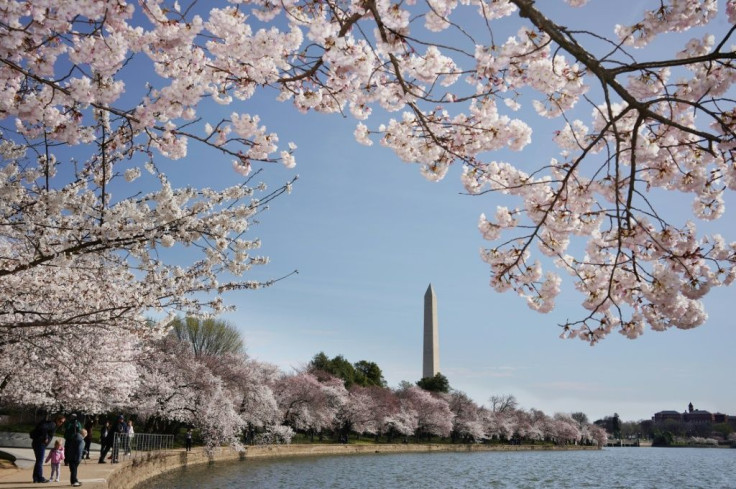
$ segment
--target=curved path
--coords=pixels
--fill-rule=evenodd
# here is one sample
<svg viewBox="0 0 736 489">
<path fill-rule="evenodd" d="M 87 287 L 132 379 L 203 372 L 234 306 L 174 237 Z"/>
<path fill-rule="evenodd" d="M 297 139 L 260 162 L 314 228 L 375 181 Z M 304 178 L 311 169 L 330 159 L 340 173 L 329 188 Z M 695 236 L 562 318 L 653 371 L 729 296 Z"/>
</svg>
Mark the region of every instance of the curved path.
<svg viewBox="0 0 736 489">
<path fill-rule="evenodd" d="M 61 481 L 45 484 L 38 486 L 32 482 L 32 472 L 35 461 L 33 451 L 30 446 L 30 439 L 27 433 L 14 433 L 0 432 L 0 458 L 13 460 L 13 463 L 0 465 L 0 489 L 42 487 L 54 487 L 69 486 L 69 471 L 67 467 L 61 466 Z M 131 462 L 124 462 L 120 464 L 98 464 L 99 452 L 99 445 L 94 443 L 91 447 L 92 452 L 90 460 L 84 460 L 80 466 L 78 475 L 83 487 L 93 489 L 106 489 L 111 475 L 119 466 Z M 49 464 L 44 464 L 44 476 L 49 477 L 51 468 Z"/>
</svg>

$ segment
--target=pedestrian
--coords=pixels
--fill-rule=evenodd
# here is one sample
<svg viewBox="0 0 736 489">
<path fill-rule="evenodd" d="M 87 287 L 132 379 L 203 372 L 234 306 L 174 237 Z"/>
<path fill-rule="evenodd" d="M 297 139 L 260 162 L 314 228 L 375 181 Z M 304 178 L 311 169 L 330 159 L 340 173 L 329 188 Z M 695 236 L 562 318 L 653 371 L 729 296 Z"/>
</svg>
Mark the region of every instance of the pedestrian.
<svg viewBox="0 0 736 489">
<path fill-rule="evenodd" d="M 132 446 L 135 433 L 132 420 L 128 420 L 127 425 L 127 433 L 125 449 L 125 455 L 130 455 L 131 453 Z"/>
<path fill-rule="evenodd" d="M 50 462 L 51 468 L 51 472 L 50 476 L 49 481 L 53 481 L 60 482 L 60 466 L 61 462 L 65 460 L 64 448 L 61 439 L 56 438 L 53 449 L 51 449 L 45 461 Z"/>
<path fill-rule="evenodd" d="M 189 428 L 188 429 L 185 436 L 186 450 L 187 451 L 191 451 L 192 447 L 192 430 L 193 429 Z"/>
<path fill-rule="evenodd" d="M 43 477 L 43 467 L 46 448 L 49 442 L 53 439 L 55 431 L 65 423 L 65 416 L 59 415 L 52 421 L 45 419 L 39 422 L 30 433 L 35 460 L 33 472 L 33 483 L 46 483 L 51 481 Z"/>
<path fill-rule="evenodd" d="M 92 417 L 88 415 L 85 421 L 84 429 L 88 432 L 84 440 L 85 442 L 85 446 L 84 451 L 83 458 L 89 460 L 90 458 L 90 452 L 92 440 L 92 432 L 94 424 Z"/>
<path fill-rule="evenodd" d="M 123 414 L 119 415 L 117 422 L 110 433 L 111 435 L 110 439 L 112 448 L 112 463 L 118 463 L 118 458 L 120 446 L 125 441 L 122 441 L 128 437 L 125 436 L 127 431 L 127 425 L 125 422 Z"/>
<path fill-rule="evenodd" d="M 66 456 L 70 472 L 70 482 L 73 487 L 77 487 L 82 485 L 78 478 L 78 467 L 82 460 L 82 456 L 84 452 L 84 438 L 87 434 L 86 430 L 82 428 L 81 432 L 77 432 L 66 446 Z"/>
<path fill-rule="evenodd" d="M 109 438 L 112 431 L 111 429 L 110 422 L 106 420 L 100 431 L 100 457 L 98 463 L 102 464 L 106 463 L 105 457 L 112 446 L 112 443 L 110 443 Z"/>
<path fill-rule="evenodd" d="M 77 434 L 80 433 L 83 428 L 80 422 L 79 422 L 75 413 L 70 415 L 70 419 L 66 423 L 64 429 L 64 433 L 65 445 L 69 451 L 69 445 L 71 440 L 75 439 Z M 69 461 L 65 460 L 64 464 L 68 466 L 68 462 Z"/>
</svg>

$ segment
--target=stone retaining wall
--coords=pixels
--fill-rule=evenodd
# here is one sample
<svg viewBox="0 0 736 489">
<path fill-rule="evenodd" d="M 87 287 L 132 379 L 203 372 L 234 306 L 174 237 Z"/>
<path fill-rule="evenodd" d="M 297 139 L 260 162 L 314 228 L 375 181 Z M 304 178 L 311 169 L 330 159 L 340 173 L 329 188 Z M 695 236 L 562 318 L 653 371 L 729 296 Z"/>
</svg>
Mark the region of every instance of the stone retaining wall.
<svg viewBox="0 0 736 489">
<path fill-rule="evenodd" d="M 110 474 L 107 481 L 107 489 L 131 489 L 151 478 L 170 471 L 190 465 L 213 463 L 244 459 L 244 453 L 235 451 L 228 448 L 218 449 L 212 454 L 208 454 L 200 448 L 187 452 L 183 450 L 160 452 L 154 452 L 148 457 L 134 460 L 129 464 L 125 464 Z"/>
<path fill-rule="evenodd" d="M 510 445 L 452 444 L 397 444 L 375 445 L 286 445 L 252 446 L 241 452 L 226 448 L 217 449 L 213 454 L 209 455 L 201 448 L 188 452 L 182 450 L 159 453 L 123 466 L 111 474 L 107 482 L 108 489 L 131 489 L 149 479 L 166 472 L 190 465 L 241 460 L 245 461 L 249 458 L 364 454 L 379 453 L 446 452 L 520 451 L 583 450 L 597 450 L 598 447 L 574 446 Z"/>
</svg>

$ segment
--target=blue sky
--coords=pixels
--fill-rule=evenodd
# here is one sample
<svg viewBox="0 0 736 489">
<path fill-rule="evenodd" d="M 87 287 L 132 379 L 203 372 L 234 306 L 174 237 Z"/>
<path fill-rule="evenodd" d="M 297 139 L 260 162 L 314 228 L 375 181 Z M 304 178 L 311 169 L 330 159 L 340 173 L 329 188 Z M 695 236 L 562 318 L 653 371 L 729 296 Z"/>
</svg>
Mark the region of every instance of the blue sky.
<svg viewBox="0 0 736 489">
<path fill-rule="evenodd" d="M 438 297 L 441 369 L 453 387 L 467 393 L 482 405 L 493 394 L 513 393 L 524 407 L 541 409 L 548 413 L 582 411 L 593 419 L 618 412 L 624 419 L 644 419 L 663 409 L 684 410 L 691 400 L 697 408 L 736 414 L 736 395 L 731 388 L 730 357 L 736 336 L 729 320 L 728 298 L 733 298 L 733 289 L 714 292 L 708 300 L 710 319 L 706 325 L 691 331 L 648 332 L 633 342 L 615 333 L 594 348 L 579 340 L 560 340 L 558 324 L 583 315 L 577 294 L 567 291 L 558 300 L 558 308 L 545 316 L 532 311 L 514 294 L 497 294 L 488 286 L 489 270 L 479 257 L 479 249 L 486 245 L 475 227 L 480 212 L 490 213 L 503 199 L 498 195 L 475 197 L 462 195 L 457 167 L 439 184 L 423 180 L 416 165 L 402 163 L 384 147 L 363 148 L 352 140 L 353 121 L 318 115 L 294 116 L 287 105 L 274 108 L 270 119 L 288 121 L 280 135 L 298 144 L 298 167 L 290 171 L 276 167 L 267 168 L 268 179 L 274 183 L 299 173 L 292 195 L 276 200 L 252 232 L 263 240 L 263 254 L 270 255 L 272 263 L 258 272 L 261 277 L 277 277 L 297 268 L 300 273 L 265 290 L 232 294 L 229 299 L 239 310 L 224 316 L 243 332 L 250 356 L 276 364 L 286 371 L 304 366 L 319 350 L 331 356 L 341 354 L 351 361 L 377 361 L 391 387 L 403 380 L 416 381 L 421 377 L 422 359 L 423 295 L 431 282 Z M 733 218 L 728 213 L 719 225 L 732 230 Z"/>
<path fill-rule="evenodd" d="M 615 333 L 594 348 L 579 340 L 559 340 L 559 323 L 584 317 L 579 298 L 567 285 L 553 312 L 543 315 L 533 312 L 513 293 L 499 295 L 490 288 L 488 267 L 479 259 L 479 249 L 486 245 L 476 228 L 480 213 L 493 214 L 496 205 L 514 205 L 499 195 L 465 196 L 459 180 L 460 167 L 453 168 L 443 182 L 430 183 L 420 175 L 418 166 L 404 163 L 378 144 L 366 149 L 353 139 L 355 119 L 315 114 L 299 115 L 290 105 L 271 102 L 267 96 L 226 110 L 259 113 L 270 130 L 278 132 L 284 147 L 288 140 L 297 143 L 297 167 L 292 170 L 269 165 L 263 176 L 273 186 L 300 175 L 291 195 L 276 200 L 251 233 L 263 240 L 262 254 L 270 256 L 272 263 L 251 276 L 260 279 L 276 278 L 298 268 L 299 273 L 265 290 L 233 293 L 227 299 L 239 309 L 222 317 L 239 327 L 251 357 L 278 365 L 287 372 L 304 366 L 320 350 L 331 356 L 341 354 L 351 361 L 368 360 L 379 364 L 390 386 L 420 379 L 422 366 L 423 296 L 430 282 L 437 293 L 440 337 L 440 369 L 454 388 L 465 392 L 482 405 L 493 394 L 514 394 L 523 408 L 538 408 L 547 413 L 583 411 L 593 420 L 616 412 L 625 420 L 647 419 L 660 410 L 685 410 L 690 401 L 698 408 L 736 415 L 736 393 L 733 389 L 731 361 L 736 338 L 731 311 L 734 289 L 714 290 L 706 300 L 710 319 L 705 325 L 690 331 L 647 332 L 634 342 Z M 175 163 L 180 182 L 226 185 L 238 180 L 227 159 L 212 160 L 195 152 L 185 161 Z M 531 162 L 550 157 L 550 126 L 535 127 L 534 143 L 513 161 Z M 689 208 L 690 197 L 675 195 L 661 201 L 674 215 Z M 730 211 L 713 227 L 733 241 L 734 217 Z M 630 22 L 634 15 L 628 10 L 623 21 Z M 577 11 L 567 21 L 581 21 Z"/>
</svg>

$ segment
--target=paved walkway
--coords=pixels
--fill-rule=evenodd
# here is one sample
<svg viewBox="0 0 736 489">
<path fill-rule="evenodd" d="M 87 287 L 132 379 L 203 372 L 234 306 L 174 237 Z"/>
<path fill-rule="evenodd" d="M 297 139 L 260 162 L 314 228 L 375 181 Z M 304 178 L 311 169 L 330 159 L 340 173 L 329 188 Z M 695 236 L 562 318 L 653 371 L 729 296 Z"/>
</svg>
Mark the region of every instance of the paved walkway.
<svg viewBox="0 0 736 489">
<path fill-rule="evenodd" d="M 61 470 L 61 481 L 40 485 L 32 483 L 32 472 L 35 461 L 33 451 L 30 447 L 30 439 L 26 433 L 0 433 L 0 452 L 11 456 L 15 460 L 13 465 L 8 464 L 0 466 L 0 489 L 21 488 L 58 487 L 70 486 L 70 476 L 68 468 L 62 465 Z M 119 464 L 98 464 L 99 445 L 92 443 L 91 459 L 83 461 L 78 470 L 78 477 L 84 488 L 89 489 L 103 489 L 107 487 L 107 481 L 110 477 L 111 473 L 122 465 L 130 462 L 123 461 Z M 49 478 L 51 469 L 49 464 L 44 464 L 44 477 Z"/>
</svg>

